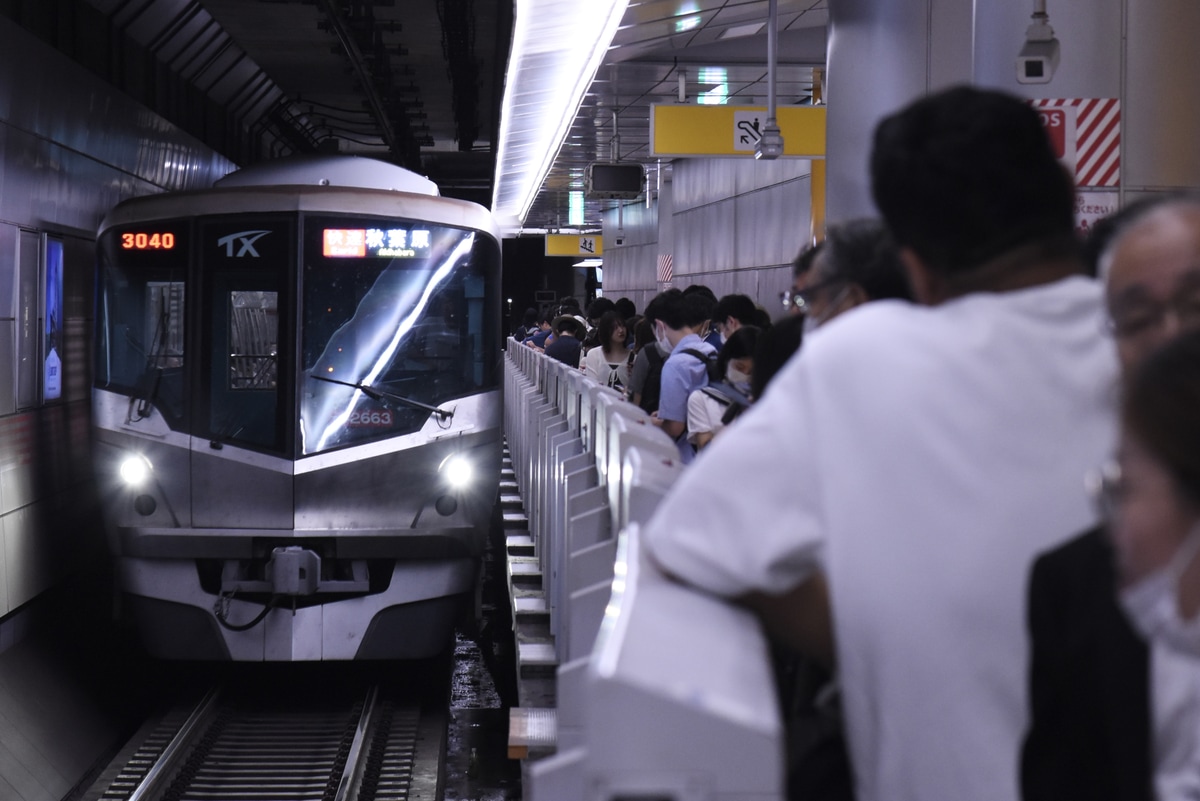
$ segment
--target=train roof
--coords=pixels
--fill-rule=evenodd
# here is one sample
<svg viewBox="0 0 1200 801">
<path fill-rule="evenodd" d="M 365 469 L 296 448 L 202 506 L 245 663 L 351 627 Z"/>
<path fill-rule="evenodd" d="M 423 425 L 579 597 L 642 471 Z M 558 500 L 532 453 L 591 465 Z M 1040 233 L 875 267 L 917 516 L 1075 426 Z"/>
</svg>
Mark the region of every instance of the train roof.
<svg viewBox="0 0 1200 801">
<path fill-rule="evenodd" d="M 372 158 L 348 155 L 306 155 L 268 161 L 237 170 L 216 181 L 215 187 L 230 187 L 294 185 L 327 186 L 398 191 L 437 196 L 441 194 L 437 185 L 429 179 L 402 167 Z"/>
<path fill-rule="evenodd" d="M 432 182 L 405 169 L 372 159 L 352 156 L 316 156 L 280 160 L 237 171 L 217 182 L 211 189 L 170 192 L 127 199 L 110 210 L 99 225 L 99 234 L 114 226 L 133 224 L 145 221 L 243 213 L 290 212 L 357 215 L 418 220 L 487 232 L 499 242 L 502 234 L 490 210 L 473 202 L 440 196 Z"/>
</svg>

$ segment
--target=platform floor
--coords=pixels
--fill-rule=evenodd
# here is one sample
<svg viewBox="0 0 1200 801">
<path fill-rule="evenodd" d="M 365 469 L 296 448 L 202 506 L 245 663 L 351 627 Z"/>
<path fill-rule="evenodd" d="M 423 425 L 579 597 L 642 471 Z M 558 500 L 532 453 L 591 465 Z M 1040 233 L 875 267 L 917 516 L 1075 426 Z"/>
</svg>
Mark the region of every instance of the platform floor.
<svg viewBox="0 0 1200 801">
<path fill-rule="evenodd" d="M 0 739 L 0 798 L 10 801 L 64 801 L 86 788 L 93 765 L 119 748 L 172 678 L 157 669 L 124 636 L 112 629 L 108 619 L 111 600 L 103 581 L 90 581 L 56 588 L 0 625 Z"/>
</svg>

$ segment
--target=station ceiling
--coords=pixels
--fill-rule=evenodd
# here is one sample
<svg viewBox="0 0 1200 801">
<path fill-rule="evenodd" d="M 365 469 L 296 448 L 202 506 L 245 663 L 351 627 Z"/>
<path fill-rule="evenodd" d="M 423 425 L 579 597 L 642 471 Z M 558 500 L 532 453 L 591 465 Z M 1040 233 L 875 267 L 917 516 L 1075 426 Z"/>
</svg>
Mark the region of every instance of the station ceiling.
<svg viewBox="0 0 1200 801">
<path fill-rule="evenodd" d="M 570 11 L 594 0 L 306 0 L 76 0 L 104 19 L 109 29 L 107 69 L 119 78 L 133 58 L 152 59 L 159 78 L 144 101 L 237 163 L 245 164 L 291 153 L 333 150 L 385 159 L 428 175 L 445 193 L 491 206 L 496 182 L 507 178 L 497 158 L 501 135 L 519 137 L 556 109 L 539 108 L 526 91 L 508 106 L 511 119 L 501 125 L 505 84 L 536 88 L 547 76 L 543 65 L 510 66 L 510 48 L 519 20 L 554 18 L 555 24 L 535 32 L 534 48 L 575 47 Z M 629 0 L 619 27 L 574 115 L 564 141 L 517 230 L 569 228 L 569 192 L 582 188 L 582 172 L 590 161 L 636 161 L 645 164 L 652 182 L 659 166 L 648 150 L 651 103 L 699 102 L 766 105 L 768 0 Z M 825 60 L 827 0 L 776 0 L 778 36 L 777 104 L 812 103 Z M 615 201 L 586 200 L 581 229 L 599 230 L 601 212 Z M 209 114 L 174 108 L 201 96 Z M 230 127 L 241 132 L 240 145 L 230 143 Z M 137 43 L 135 57 L 126 52 L 125 42 Z"/>
</svg>

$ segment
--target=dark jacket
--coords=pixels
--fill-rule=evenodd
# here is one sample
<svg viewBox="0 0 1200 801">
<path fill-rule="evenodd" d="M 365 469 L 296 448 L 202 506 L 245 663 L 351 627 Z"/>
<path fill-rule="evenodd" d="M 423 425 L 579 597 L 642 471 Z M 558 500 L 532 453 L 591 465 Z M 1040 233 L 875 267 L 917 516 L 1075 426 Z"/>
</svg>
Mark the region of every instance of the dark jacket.
<svg viewBox="0 0 1200 801">
<path fill-rule="evenodd" d="M 1117 601 L 1112 549 L 1102 529 L 1094 529 L 1037 558 L 1030 580 L 1028 619 L 1031 642 L 1030 693 L 1032 720 L 1021 756 L 1021 786 L 1023 801 L 1151 801 L 1153 796 L 1147 648 L 1132 629 Z"/>
<path fill-rule="evenodd" d="M 545 349 L 545 354 L 573 367 L 579 366 L 582 343 L 579 339 L 566 335 L 558 335 Z"/>
</svg>

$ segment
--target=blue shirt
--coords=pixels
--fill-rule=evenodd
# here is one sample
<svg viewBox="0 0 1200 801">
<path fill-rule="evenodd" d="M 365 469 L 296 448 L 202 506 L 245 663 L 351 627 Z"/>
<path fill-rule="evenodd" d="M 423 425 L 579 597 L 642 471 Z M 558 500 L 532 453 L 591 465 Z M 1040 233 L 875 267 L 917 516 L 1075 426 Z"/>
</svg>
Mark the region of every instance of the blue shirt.
<svg viewBox="0 0 1200 801">
<path fill-rule="evenodd" d="M 697 334 L 689 334 L 678 342 L 662 368 L 660 396 L 658 414 L 659 419 L 687 423 L 687 401 L 692 391 L 708 385 L 707 365 L 702 359 L 682 351 L 690 349 L 709 355 L 716 352 L 715 348 L 705 342 Z M 695 454 L 693 446 L 689 443 L 685 431 L 676 442 L 683 464 L 690 463 Z"/>
<path fill-rule="evenodd" d="M 582 343 L 579 339 L 568 335 L 559 335 L 547 346 L 544 352 L 548 356 L 573 367 L 579 366 Z"/>
</svg>

